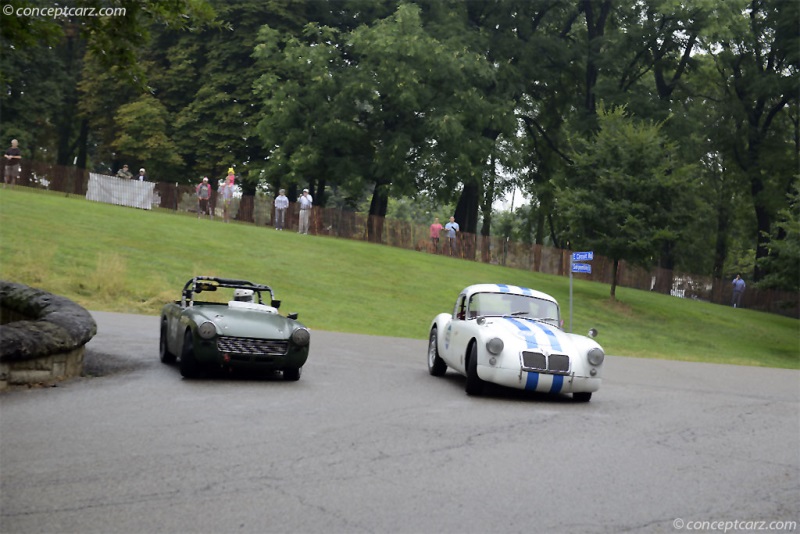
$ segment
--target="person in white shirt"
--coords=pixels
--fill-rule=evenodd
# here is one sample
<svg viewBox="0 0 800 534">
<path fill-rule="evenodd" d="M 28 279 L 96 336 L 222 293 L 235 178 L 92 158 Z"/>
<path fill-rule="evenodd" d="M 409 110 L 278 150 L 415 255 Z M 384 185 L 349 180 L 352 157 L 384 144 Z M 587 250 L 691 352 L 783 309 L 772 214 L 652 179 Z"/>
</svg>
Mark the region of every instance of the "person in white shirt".
<svg viewBox="0 0 800 534">
<path fill-rule="evenodd" d="M 446 224 L 444 228 L 447 233 L 449 243 L 450 253 L 451 256 L 456 256 L 457 251 L 456 236 L 460 229 L 459 225 L 455 221 L 454 217 L 450 216 L 450 221 Z"/>
<path fill-rule="evenodd" d="M 280 188 L 278 196 L 274 199 L 275 214 L 274 221 L 275 229 L 281 231 L 284 229 L 286 209 L 288 208 L 289 204 L 288 198 L 285 195 L 285 190 Z"/>
<path fill-rule="evenodd" d="M 313 201 L 308 189 L 304 189 L 302 195 L 298 200 L 299 208 L 299 226 L 298 233 L 303 234 L 308 234 L 310 213 Z"/>
</svg>

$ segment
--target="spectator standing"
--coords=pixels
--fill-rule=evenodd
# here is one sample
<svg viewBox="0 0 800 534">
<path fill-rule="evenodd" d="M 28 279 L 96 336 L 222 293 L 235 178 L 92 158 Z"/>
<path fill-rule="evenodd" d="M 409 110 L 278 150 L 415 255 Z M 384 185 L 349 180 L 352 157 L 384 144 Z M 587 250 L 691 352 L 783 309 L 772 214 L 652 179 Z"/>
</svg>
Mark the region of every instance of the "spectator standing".
<svg viewBox="0 0 800 534">
<path fill-rule="evenodd" d="M 450 255 L 455 257 L 457 249 L 456 236 L 460 229 L 459 225 L 455 221 L 454 217 L 452 215 L 449 221 L 444 228 L 447 232 L 448 242 L 449 240 Z"/>
<path fill-rule="evenodd" d="M 433 252 L 438 254 L 439 248 L 440 233 L 443 228 L 439 221 L 439 217 L 436 217 L 430 227 L 430 233 L 431 243 L 433 247 Z"/>
<path fill-rule="evenodd" d="M 741 307 L 741 301 L 746 285 L 743 279 L 742 279 L 738 273 L 732 282 L 733 293 L 732 298 L 732 305 L 735 309 Z"/>
<path fill-rule="evenodd" d="M 313 203 L 313 199 L 308 189 L 304 189 L 302 195 L 298 200 L 299 208 L 299 226 L 298 233 L 303 234 L 308 234 L 310 213 Z"/>
<path fill-rule="evenodd" d="M 223 203 L 223 218 L 225 223 L 229 223 L 229 211 L 231 202 L 233 197 L 235 176 L 233 174 L 229 174 L 222 184 L 219 190 L 219 193 Z"/>
<path fill-rule="evenodd" d="M 203 177 L 202 181 L 197 185 L 196 190 L 198 201 L 198 218 L 200 218 L 202 214 L 208 214 L 209 218 L 213 218 L 210 208 L 211 186 L 207 177 Z"/>
<path fill-rule="evenodd" d="M 278 195 L 274 201 L 275 213 L 274 224 L 276 230 L 281 231 L 284 229 L 286 211 L 289 205 L 288 199 L 285 195 L 285 189 L 280 189 Z"/>
<path fill-rule="evenodd" d="M 4 189 L 9 182 L 13 188 L 17 180 L 21 175 L 21 160 L 22 158 L 17 139 L 11 139 L 11 146 L 6 151 L 4 155 L 5 159 L 4 180 Z"/>
<path fill-rule="evenodd" d="M 132 174 L 129 170 L 128 164 L 124 164 L 122 168 L 118 171 L 116 177 L 124 179 L 129 179 L 127 180 L 133 179 L 133 175 Z"/>
<path fill-rule="evenodd" d="M 139 174 L 136 178 L 140 181 L 147 181 L 147 178 L 146 173 L 144 168 L 140 168 L 139 170 Z"/>
</svg>

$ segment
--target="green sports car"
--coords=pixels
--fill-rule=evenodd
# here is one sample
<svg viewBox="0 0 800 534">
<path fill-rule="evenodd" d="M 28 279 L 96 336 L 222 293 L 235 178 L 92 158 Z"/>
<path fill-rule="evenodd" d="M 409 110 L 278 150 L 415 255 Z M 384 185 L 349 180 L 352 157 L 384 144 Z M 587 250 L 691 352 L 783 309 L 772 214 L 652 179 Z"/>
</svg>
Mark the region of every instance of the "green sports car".
<svg viewBox="0 0 800 534">
<path fill-rule="evenodd" d="M 310 332 L 304 325 L 298 322 L 296 312 L 284 316 L 277 313 L 281 302 L 275 299 L 271 287 L 246 281 L 203 276 L 196 276 L 186 283 L 181 294 L 181 299 L 167 304 L 162 309 L 160 327 L 160 358 L 163 363 L 170 364 L 178 361 L 181 374 L 186 378 L 197 378 L 212 370 L 281 371 L 285 380 L 298 381 L 309 354 Z M 200 300 L 200 293 L 210 293 Z"/>
</svg>

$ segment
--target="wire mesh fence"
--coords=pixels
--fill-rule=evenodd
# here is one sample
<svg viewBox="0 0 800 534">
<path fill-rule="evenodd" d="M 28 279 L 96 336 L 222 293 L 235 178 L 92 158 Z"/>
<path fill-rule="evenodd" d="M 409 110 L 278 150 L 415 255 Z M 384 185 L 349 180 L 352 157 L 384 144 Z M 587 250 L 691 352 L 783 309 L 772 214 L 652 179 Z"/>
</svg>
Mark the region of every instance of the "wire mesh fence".
<svg viewBox="0 0 800 534">
<path fill-rule="evenodd" d="M 438 243 L 430 239 L 429 226 L 337 209 L 314 206 L 310 219 L 310 234 L 365 241 L 411 250 L 560 276 L 570 276 L 572 251 L 534 244 L 512 242 L 502 237 L 459 233 L 454 242 L 450 242 L 443 231 Z M 95 199 L 98 182 L 108 188 L 104 193 L 111 203 L 139 207 L 143 205 L 141 195 L 145 195 L 145 209 L 158 209 L 200 215 L 195 186 L 168 182 L 149 182 L 135 186 L 128 180 L 90 173 L 83 169 L 23 160 L 21 177 L 17 181 L 18 186 L 41 189 Z M 618 265 L 617 286 L 670 294 L 676 297 L 701 300 L 723 305 L 730 305 L 732 297 L 731 281 L 657 268 L 646 269 L 620 260 Z M 741 307 L 800 318 L 800 293 L 749 287 L 744 294 Z M 274 226 L 273 197 L 258 195 L 235 195 L 226 207 L 229 220 L 260 226 Z M 591 260 L 591 273 L 573 273 L 574 278 L 610 284 L 613 280 L 613 261 L 596 253 Z M 290 203 L 285 215 L 285 231 L 297 231 L 299 210 L 298 203 Z M 210 211 L 215 218 L 223 219 L 225 208 L 219 192 L 214 189 L 209 200 Z"/>
</svg>

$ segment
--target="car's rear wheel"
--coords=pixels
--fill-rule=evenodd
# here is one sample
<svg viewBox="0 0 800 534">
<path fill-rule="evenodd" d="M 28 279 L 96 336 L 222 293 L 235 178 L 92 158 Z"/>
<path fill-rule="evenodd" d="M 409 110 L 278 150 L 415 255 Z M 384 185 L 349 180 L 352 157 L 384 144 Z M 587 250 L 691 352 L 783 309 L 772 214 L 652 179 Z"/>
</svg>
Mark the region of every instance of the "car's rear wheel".
<svg viewBox="0 0 800 534">
<path fill-rule="evenodd" d="M 477 351 L 477 344 L 473 342 L 471 345 L 469 359 L 467 363 L 467 369 L 466 392 L 468 395 L 475 396 L 482 394 L 485 382 L 478 376 L 477 367 L 477 362 L 478 358 Z"/>
<path fill-rule="evenodd" d="M 592 392 L 576 392 L 574 393 L 573 394 L 573 400 L 576 402 L 589 402 L 592 396 Z"/>
<path fill-rule="evenodd" d="M 180 360 L 180 371 L 182 376 L 186 378 L 196 378 L 200 376 L 201 372 L 201 368 L 195 357 L 193 346 L 193 336 L 190 330 L 187 330 L 184 337 L 184 342 Z"/>
<path fill-rule="evenodd" d="M 165 364 L 173 364 L 176 360 L 176 356 L 169 351 L 167 341 L 167 319 L 163 317 L 161 324 L 160 332 L 159 351 L 160 361 Z"/>
<path fill-rule="evenodd" d="M 443 376 L 447 370 L 447 365 L 443 359 L 438 354 L 438 339 L 437 341 L 438 333 L 437 328 L 434 327 L 430 333 L 428 351 L 428 365 L 429 373 L 434 376 Z"/>
<path fill-rule="evenodd" d="M 299 380 L 302 373 L 302 367 L 297 368 L 288 368 L 283 370 L 283 376 L 284 380 L 289 381 L 295 381 Z"/>
</svg>

